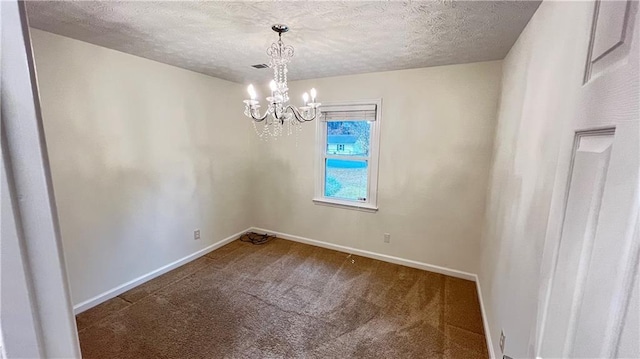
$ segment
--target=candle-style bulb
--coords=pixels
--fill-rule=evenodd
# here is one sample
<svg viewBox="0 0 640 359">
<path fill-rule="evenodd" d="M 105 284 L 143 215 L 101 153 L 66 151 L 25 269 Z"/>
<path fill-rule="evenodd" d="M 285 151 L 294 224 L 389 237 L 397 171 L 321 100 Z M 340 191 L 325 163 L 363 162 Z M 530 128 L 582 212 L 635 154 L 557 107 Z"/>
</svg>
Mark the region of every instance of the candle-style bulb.
<svg viewBox="0 0 640 359">
<path fill-rule="evenodd" d="M 316 102 L 315 101 L 317 94 L 315 87 L 314 89 L 313 87 L 310 91 L 311 98 L 312 102 Z"/>
<path fill-rule="evenodd" d="M 251 100 L 255 100 L 257 96 L 256 92 L 252 84 L 250 84 L 247 89 L 248 92 L 251 99 Z"/>
<path fill-rule="evenodd" d="M 309 94 L 305 92 L 302 97 L 303 97 L 304 104 L 306 105 L 309 99 Z"/>
<path fill-rule="evenodd" d="M 275 81 L 276 80 L 271 80 L 270 84 L 269 84 L 271 91 L 276 91 L 277 87 L 277 85 Z"/>
</svg>

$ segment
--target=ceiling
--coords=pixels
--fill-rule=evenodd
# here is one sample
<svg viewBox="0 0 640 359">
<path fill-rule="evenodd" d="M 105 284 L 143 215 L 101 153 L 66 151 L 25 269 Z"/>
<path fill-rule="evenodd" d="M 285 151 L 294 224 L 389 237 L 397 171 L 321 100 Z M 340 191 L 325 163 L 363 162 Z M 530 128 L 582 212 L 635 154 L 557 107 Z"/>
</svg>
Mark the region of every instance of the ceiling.
<svg viewBox="0 0 640 359">
<path fill-rule="evenodd" d="M 289 79 L 293 80 L 503 59 L 539 5 L 539 1 L 445 1 L 320 1 L 230 2 L 134 1 L 29 1 L 27 7 L 29 20 L 32 27 L 235 82 L 244 82 L 267 79 L 272 76 L 271 69 L 254 69 L 250 65 L 268 63 L 266 48 L 278 38 L 270 28 L 273 23 L 288 24 L 292 31 L 283 35 L 283 41 L 295 48 L 295 55 L 289 69 Z"/>
</svg>

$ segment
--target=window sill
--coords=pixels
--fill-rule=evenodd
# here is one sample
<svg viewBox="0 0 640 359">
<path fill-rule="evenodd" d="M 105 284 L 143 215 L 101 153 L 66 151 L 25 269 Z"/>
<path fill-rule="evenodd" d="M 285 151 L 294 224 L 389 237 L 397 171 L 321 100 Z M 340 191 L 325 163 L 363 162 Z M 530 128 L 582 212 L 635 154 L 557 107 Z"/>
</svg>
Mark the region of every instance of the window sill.
<svg viewBox="0 0 640 359">
<path fill-rule="evenodd" d="M 321 205 L 340 208 L 353 210 L 357 210 L 365 212 L 374 213 L 378 211 L 378 207 L 368 204 L 362 203 L 362 204 L 345 201 L 336 200 L 332 200 L 324 198 L 314 198 L 313 201 L 316 205 Z"/>
</svg>

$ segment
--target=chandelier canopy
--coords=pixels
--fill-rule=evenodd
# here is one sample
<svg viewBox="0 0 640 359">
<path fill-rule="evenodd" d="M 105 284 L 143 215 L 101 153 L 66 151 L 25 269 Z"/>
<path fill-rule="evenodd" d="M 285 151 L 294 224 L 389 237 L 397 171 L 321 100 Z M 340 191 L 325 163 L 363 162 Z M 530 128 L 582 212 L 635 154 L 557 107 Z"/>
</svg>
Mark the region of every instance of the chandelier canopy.
<svg viewBox="0 0 640 359">
<path fill-rule="evenodd" d="M 289 45 L 285 45 L 282 40 L 282 34 L 290 30 L 287 25 L 277 24 L 272 26 L 272 30 L 278 33 L 278 41 L 272 44 L 267 50 L 267 54 L 270 58 L 269 66 L 274 72 L 274 78 L 270 83 L 271 96 L 266 98 L 268 105 L 264 114 L 260 114 L 260 106 L 254 86 L 250 84 L 247 89 L 251 99 L 244 100 L 245 106 L 244 114 L 253 119 L 253 124 L 257 134 L 261 137 L 269 136 L 276 137 L 285 133 L 289 135 L 295 131 L 301 130 L 301 123 L 312 121 L 319 117 L 321 113 L 320 108 L 321 104 L 317 102 L 317 93 L 314 88 L 302 95 L 303 106 L 297 107 L 289 103 L 287 79 L 287 66 L 294 54 L 294 48 Z M 263 123 L 265 128 L 258 130 L 256 123 Z"/>
</svg>

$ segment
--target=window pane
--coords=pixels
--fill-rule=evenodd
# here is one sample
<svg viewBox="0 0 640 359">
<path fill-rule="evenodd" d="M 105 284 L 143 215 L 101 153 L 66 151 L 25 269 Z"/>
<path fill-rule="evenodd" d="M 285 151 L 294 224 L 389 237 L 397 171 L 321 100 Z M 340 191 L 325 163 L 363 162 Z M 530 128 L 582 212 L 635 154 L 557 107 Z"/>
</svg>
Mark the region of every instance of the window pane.
<svg viewBox="0 0 640 359">
<path fill-rule="evenodd" d="M 370 132 L 370 123 L 367 121 L 329 121 L 327 124 L 327 154 L 336 155 L 365 156 L 369 156 Z"/>
<path fill-rule="evenodd" d="M 325 166 L 325 197 L 331 197 L 351 200 L 366 201 L 367 193 L 367 161 L 354 161 L 331 159 L 327 159 Z"/>
</svg>

